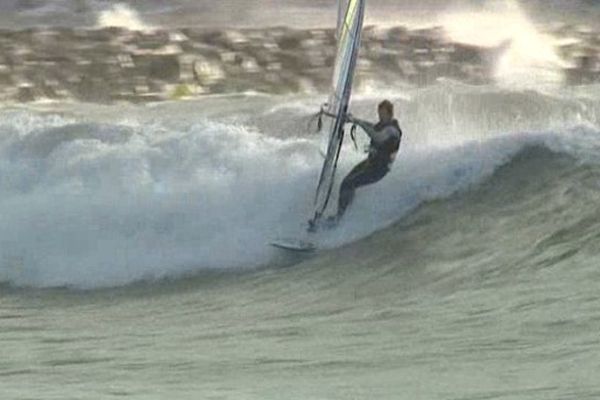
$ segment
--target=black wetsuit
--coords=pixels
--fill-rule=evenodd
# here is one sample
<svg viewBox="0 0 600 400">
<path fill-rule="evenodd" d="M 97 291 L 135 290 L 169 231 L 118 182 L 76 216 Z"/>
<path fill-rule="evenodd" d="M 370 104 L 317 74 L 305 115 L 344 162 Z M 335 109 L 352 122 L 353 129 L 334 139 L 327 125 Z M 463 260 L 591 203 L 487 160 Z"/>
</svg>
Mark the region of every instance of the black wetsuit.
<svg viewBox="0 0 600 400">
<path fill-rule="evenodd" d="M 371 137 L 371 141 L 368 158 L 356 165 L 344 179 L 341 185 L 338 201 L 338 206 L 337 219 L 341 218 L 347 208 L 353 200 L 356 188 L 377 182 L 383 178 L 389 171 L 396 154 L 399 149 L 402 136 L 402 132 L 398 124 L 397 120 L 394 119 L 386 123 L 379 122 L 375 125 L 359 120 L 353 121 L 359 126 Z"/>
</svg>

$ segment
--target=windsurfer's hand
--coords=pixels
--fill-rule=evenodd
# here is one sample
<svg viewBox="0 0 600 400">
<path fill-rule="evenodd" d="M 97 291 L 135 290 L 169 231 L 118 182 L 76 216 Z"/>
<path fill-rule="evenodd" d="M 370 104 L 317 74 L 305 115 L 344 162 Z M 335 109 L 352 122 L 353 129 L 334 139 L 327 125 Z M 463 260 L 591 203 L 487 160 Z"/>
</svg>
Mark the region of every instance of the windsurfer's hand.
<svg viewBox="0 0 600 400">
<path fill-rule="evenodd" d="M 347 123 L 354 123 L 354 117 L 351 115 L 353 114 L 347 113 L 345 117 L 346 124 Z"/>
</svg>

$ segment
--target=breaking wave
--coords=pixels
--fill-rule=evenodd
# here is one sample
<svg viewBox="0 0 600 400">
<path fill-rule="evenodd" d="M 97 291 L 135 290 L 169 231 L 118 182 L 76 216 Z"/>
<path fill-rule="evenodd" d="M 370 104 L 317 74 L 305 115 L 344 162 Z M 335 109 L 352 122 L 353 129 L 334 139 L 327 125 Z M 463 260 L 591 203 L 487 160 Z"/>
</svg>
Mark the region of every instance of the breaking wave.
<svg viewBox="0 0 600 400">
<path fill-rule="evenodd" d="M 4 109 L 0 139 L 0 221 L 4 228 L 0 234 L 0 281 L 16 285 L 96 287 L 120 285 L 141 280 L 174 277 L 207 269 L 250 268 L 277 263 L 281 254 L 266 244 L 276 236 L 297 235 L 305 226 L 321 161 L 318 149 L 320 141 L 315 135 L 281 134 L 286 114 L 289 126 L 300 126 L 314 100 L 262 96 L 239 97 L 206 99 L 199 103 L 172 103 L 126 110 L 120 120 L 115 106 L 102 108 L 74 105 L 75 112 L 42 112 L 24 109 Z M 522 121 L 510 121 L 511 109 L 499 109 L 493 119 L 484 115 L 513 94 L 452 91 L 453 106 L 448 108 L 447 88 L 435 95 L 428 89 L 397 99 L 405 135 L 402 152 L 391 173 L 380 183 L 360 192 L 339 229 L 316 237 L 322 248 L 333 248 L 359 240 L 408 216 L 419 206 L 468 191 L 487 180 L 529 146 L 540 146 L 558 154 L 568 154 L 581 162 L 596 163 L 600 138 L 590 103 L 573 103 L 528 95 L 532 110 L 520 107 Z M 553 128 L 544 130 L 536 108 L 565 108 L 561 130 L 557 119 L 546 123 Z M 339 167 L 342 175 L 364 156 L 347 144 Z M 369 116 L 375 98 L 356 96 L 355 114 Z M 425 116 L 438 114 L 440 126 L 432 118 L 424 125 Z M 455 119 L 451 130 L 444 130 L 448 120 Z M 519 176 L 514 176 L 514 190 L 518 189 Z M 581 113 L 586 110 L 590 114 L 583 120 Z"/>
</svg>

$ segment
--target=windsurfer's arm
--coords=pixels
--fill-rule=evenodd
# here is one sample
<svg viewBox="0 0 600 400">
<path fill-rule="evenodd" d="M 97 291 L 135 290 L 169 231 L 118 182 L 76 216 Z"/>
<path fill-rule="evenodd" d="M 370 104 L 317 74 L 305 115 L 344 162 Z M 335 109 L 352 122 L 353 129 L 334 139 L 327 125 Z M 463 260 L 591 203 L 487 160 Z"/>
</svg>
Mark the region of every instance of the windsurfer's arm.
<svg viewBox="0 0 600 400">
<path fill-rule="evenodd" d="M 354 124 L 355 124 L 363 129 L 367 135 L 371 138 L 373 138 L 374 134 L 376 133 L 374 125 L 367 121 L 356 118 L 355 119 L 352 115 L 348 114 L 346 118 L 347 122 Z"/>
</svg>

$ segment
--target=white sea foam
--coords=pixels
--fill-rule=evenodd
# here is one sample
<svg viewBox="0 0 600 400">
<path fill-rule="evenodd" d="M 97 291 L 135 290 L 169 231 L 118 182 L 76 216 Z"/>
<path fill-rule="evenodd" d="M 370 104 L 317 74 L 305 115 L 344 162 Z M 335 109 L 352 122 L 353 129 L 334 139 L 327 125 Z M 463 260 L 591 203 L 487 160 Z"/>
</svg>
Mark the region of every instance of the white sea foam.
<svg viewBox="0 0 600 400">
<path fill-rule="evenodd" d="M 486 3 L 486 10 L 450 12 L 440 17 L 440 22 L 454 41 L 489 47 L 506 47 L 495 61 L 495 75 L 499 84 L 510 87 L 527 88 L 539 88 L 543 86 L 554 86 L 562 83 L 564 63 L 555 52 L 555 44 L 557 39 L 541 32 L 529 18 L 516 0 L 497 0 Z"/>
<path fill-rule="evenodd" d="M 143 21 L 137 11 L 126 4 L 119 3 L 113 6 L 109 9 L 99 12 L 97 19 L 97 26 L 101 28 L 114 27 L 126 28 L 130 30 L 136 30 L 145 31 L 150 30 L 153 28 Z"/>
<path fill-rule="evenodd" d="M 288 214 L 298 215 L 308 202 L 306 184 L 313 181 L 309 166 L 318 160 L 294 148 L 303 145 L 303 140 L 284 141 L 263 136 L 240 127 L 208 122 L 195 124 L 182 131 L 142 130 L 138 127 L 65 124 L 57 127 L 55 120 L 33 117 L 32 129 L 23 129 L 19 121 L 26 118 L 20 113 L 3 117 L 7 122 L 3 135 L 0 185 L 3 193 L 0 207 L 2 224 L 0 280 L 8 280 L 17 284 L 50 285 L 72 284 L 84 286 L 111 285 L 149 277 L 158 277 L 199 268 L 239 267 L 256 265 L 267 260 L 265 244 L 276 225 L 285 224 Z M 44 120 L 53 127 L 37 128 Z"/>
</svg>

